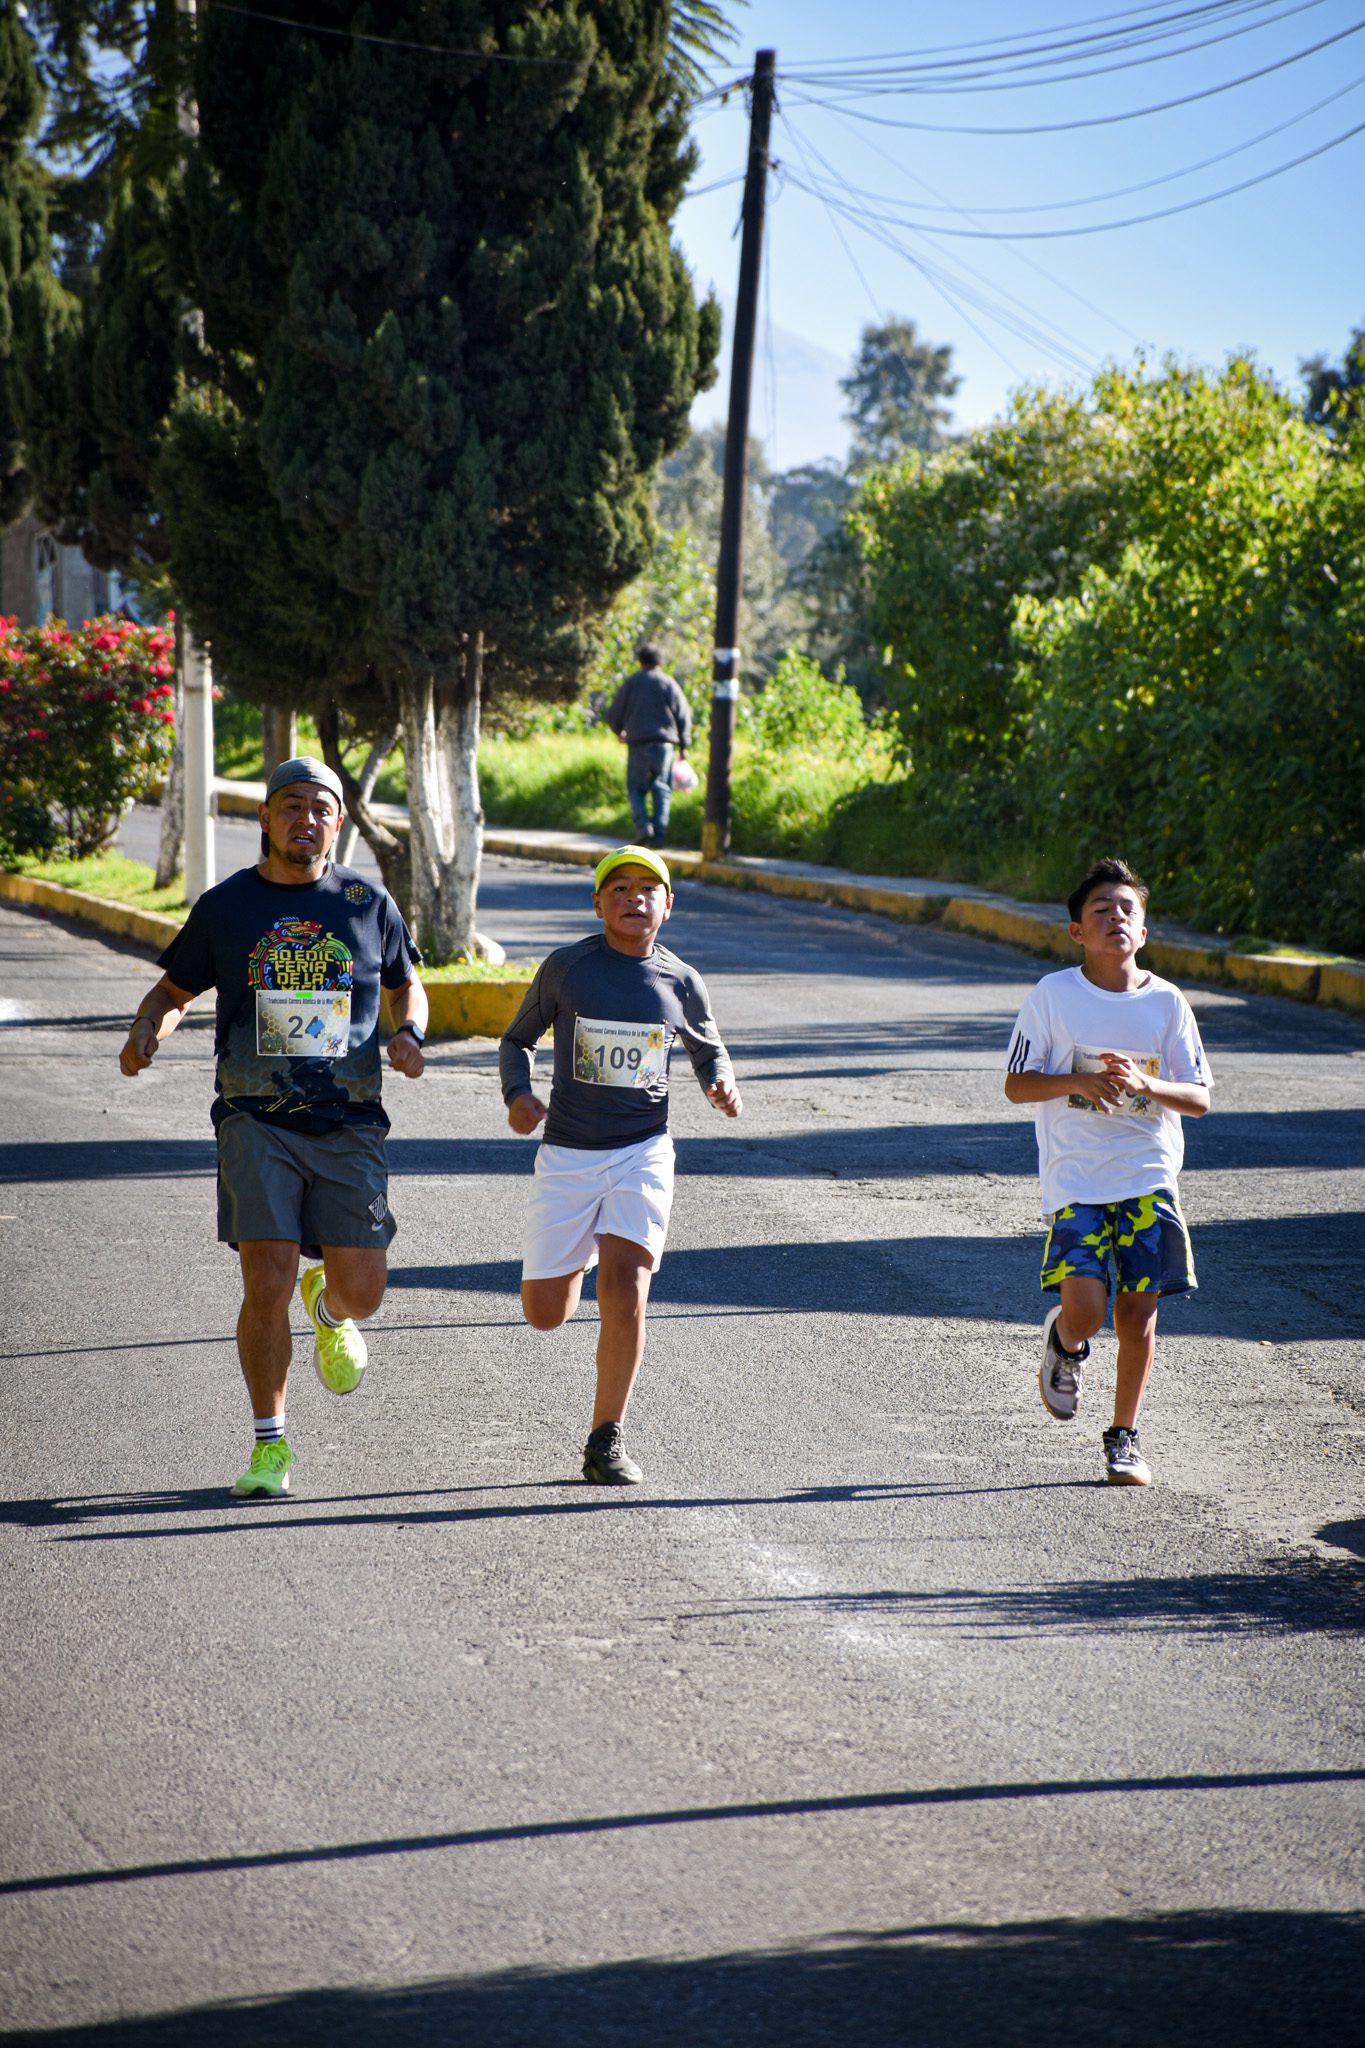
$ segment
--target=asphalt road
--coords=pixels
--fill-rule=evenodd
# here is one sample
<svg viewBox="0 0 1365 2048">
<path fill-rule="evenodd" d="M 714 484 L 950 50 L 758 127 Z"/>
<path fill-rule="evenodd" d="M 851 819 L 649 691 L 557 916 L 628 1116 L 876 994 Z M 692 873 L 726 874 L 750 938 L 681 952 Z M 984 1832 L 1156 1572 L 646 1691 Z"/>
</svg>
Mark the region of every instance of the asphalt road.
<svg viewBox="0 0 1365 2048">
<path fill-rule="evenodd" d="M 250 1445 L 235 1357 L 236 1262 L 214 1243 L 209 1017 L 192 1019 L 136 1084 L 114 1062 L 149 962 L 49 919 L 0 909 L 0 1272 L 6 1305 L 0 2007 L 7 2038 L 89 2043 L 816 2044 L 1294 2044 L 1362 2037 L 1362 1873 L 1365 1362 L 1358 1271 L 1365 1203 L 1365 1033 L 1359 1021 L 1281 1001 L 1191 990 L 1216 1077 L 1215 1113 L 1190 1129 L 1185 1190 L 1202 1288 L 1165 1311 L 1142 1437 L 1157 1482 L 1146 1492 L 1101 1483 L 1113 1339 L 1099 1341 L 1080 1420 L 1051 1423 L 1036 1394 L 1039 1229 L 1031 1122 L 1001 1092 L 1008 1029 L 1039 962 L 962 936 L 683 884 L 668 939 L 706 975 L 746 1093 L 744 1120 L 726 1124 L 674 1066 L 681 1183 L 628 1438 L 648 1483 L 606 1496 L 578 1481 L 596 1316 L 537 1335 L 516 1314 L 518 1210 L 534 1147 L 506 1130 L 489 1042 L 436 1046 L 423 1082 L 390 1084 L 395 1268 L 361 1392 L 340 1404 L 317 1384 L 302 1340 L 289 1403 L 298 1489 L 288 1502 L 234 1506 L 225 1494 Z M 533 958 L 589 928 L 586 873 L 491 862 L 480 924 Z"/>
</svg>

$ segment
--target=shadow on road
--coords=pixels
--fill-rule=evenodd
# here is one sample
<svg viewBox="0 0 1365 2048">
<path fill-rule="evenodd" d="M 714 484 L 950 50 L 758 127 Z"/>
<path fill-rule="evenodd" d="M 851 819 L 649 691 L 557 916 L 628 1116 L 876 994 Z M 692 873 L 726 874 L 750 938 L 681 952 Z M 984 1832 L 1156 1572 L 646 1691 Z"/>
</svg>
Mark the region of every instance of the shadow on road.
<svg viewBox="0 0 1365 2048">
<path fill-rule="evenodd" d="M 984 1122 L 898 1123 L 848 1127 L 825 1121 L 797 1131 L 767 1133 L 756 1121 L 722 1134 L 676 1140 L 681 1172 L 725 1177 L 784 1174 L 821 1176 L 840 1181 L 893 1181 L 952 1173 L 1033 1176 L 1038 1166 L 1031 1121 L 1022 1116 Z M 1189 1168 L 1202 1172 L 1265 1167 L 1355 1171 L 1365 1154 L 1365 1109 L 1212 1115 L 1189 1140 Z M 215 1173 L 216 1144 L 206 1135 L 179 1139 L 122 1138 L 56 1142 L 20 1141 L 0 1145 L 0 1180 L 35 1183 L 158 1177 L 171 1179 Z M 530 1178 L 536 1147 L 528 1140 L 502 1134 L 485 1138 L 391 1137 L 387 1154 L 392 1175 Z"/>
<path fill-rule="evenodd" d="M 1359 1635 L 1365 1628 L 1365 1577 L 1357 1564 L 1308 1560 L 1246 1573 L 1230 1572 L 1105 1580 L 1070 1580 L 994 1589 L 960 1588 L 937 1590 L 874 1589 L 865 1591 L 780 1595 L 705 1609 L 704 1618 L 804 1608 L 832 1614 L 946 1627 L 988 1638 L 1030 1635 L 1042 1630 L 1088 1637 L 1098 1634 L 1252 1634 L 1275 1637 L 1321 1634 Z"/>
<path fill-rule="evenodd" d="M 359 1863 L 386 1856 L 440 1853 L 508 1844 L 630 1834 L 661 1829 L 983 1805 L 1003 1805 L 1107 1796 L 1207 1795 L 1313 1786 L 1341 1789 L 1365 1781 L 1365 1769 L 1307 1768 L 1292 1770 L 1209 1773 L 1201 1772 L 917 1787 L 549 1819 L 337 1843 L 99 1867 L 14 1878 L 0 1882 L 0 1898 L 54 1892 L 88 1892 L 176 1878 L 193 1878 L 312 1865 Z"/>
<path fill-rule="evenodd" d="M 698 1957 L 648 1957 L 559 1970 L 531 1967 L 384 1987 L 323 1987 L 263 1995 L 159 2016 L 6 2036 L 17 2048 L 241 2048 L 291 2048 L 321 2042 L 332 2048 L 426 2048 L 788 2048 L 1094 2048 L 1217 2048 L 1296 2048 L 1360 2038 L 1365 2016 L 1365 1923 L 1348 1913 L 1189 1911 L 1127 1918 L 917 1926 L 830 1935 L 798 1946 Z"/>
<path fill-rule="evenodd" d="M 855 1504 L 872 1501 L 1006 1495 L 1096 1487 L 1103 1480 L 1029 1480 L 1006 1486 L 957 1486 L 940 1481 L 845 1484 L 804 1487 L 776 1494 L 671 1495 L 600 1488 L 586 1483 L 577 1470 L 563 1476 L 515 1484 L 409 1490 L 399 1494 L 231 1498 L 227 1487 L 151 1491 L 141 1494 L 54 1497 L 0 1502 L 0 1526 L 78 1531 L 59 1540 L 89 1542 L 342 1527 L 422 1526 L 602 1513 Z M 215 1514 L 215 1521 L 142 1527 L 118 1526 L 182 1513 Z M 535 1493 L 551 1497 L 531 1502 L 502 1500 L 501 1495 Z M 479 1505 L 453 1504 L 466 1493 L 485 1496 Z M 389 1510 L 381 1505 L 390 1500 L 405 1503 Z M 324 1507 L 347 1512 L 318 1513 Z M 441 1506 L 416 1505 L 433 1499 Z"/>
<path fill-rule="evenodd" d="M 651 1315 L 660 1320 L 733 1314 L 851 1315 L 1016 1324 L 1042 1320 L 1044 1302 L 1037 1283 L 1042 1227 L 1036 1236 L 861 1239 L 669 1248 L 651 1288 Z M 1226 1336 L 1259 1342 L 1276 1338 L 1340 1340 L 1354 1336 L 1352 1273 L 1365 1226 L 1365 1214 L 1334 1214 L 1197 1225 L 1194 1235 L 1201 1290 L 1162 1306 L 1162 1335 Z M 482 1296 L 519 1293 L 520 1269 L 515 1260 L 400 1266 L 391 1273 L 390 1290 Z"/>
</svg>

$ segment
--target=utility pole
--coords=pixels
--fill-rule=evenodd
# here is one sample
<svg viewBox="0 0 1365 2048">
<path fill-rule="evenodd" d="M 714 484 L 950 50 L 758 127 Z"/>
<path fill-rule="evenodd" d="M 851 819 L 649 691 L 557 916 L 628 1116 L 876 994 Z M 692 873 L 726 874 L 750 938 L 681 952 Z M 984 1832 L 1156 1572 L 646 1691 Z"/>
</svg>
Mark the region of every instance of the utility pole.
<svg viewBox="0 0 1365 2048">
<path fill-rule="evenodd" d="M 177 651 L 181 670 L 185 791 L 184 818 L 184 865 L 186 901 L 191 904 L 215 882 L 215 862 L 213 830 L 214 756 L 212 678 L 207 651 L 195 641 L 187 625 L 177 626 Z M 187 90 L 179 101 L 179 127 L 188 140 L 198 134 L 197 109 Z M 182 33 L 178 55 L 184 58 L 185 30 L 193 33 L 197 0 L 176 0 Z M 197 326 L 202 326 L 202 316 L 196 311 L 188 317 Z"/>
<path fill-rule="evenodd" d="M 757 51 L 751 86 L 751 132 L 743 201 L 741 246 L 724 465 L 721 535 L 718 565 L 709 762 L 702 846 L 704 859 L 721 859 L 729 852 L 731 819 L 731 757 L 739 690 L 741 649 L 736 645 L 742 572 L 743 525 L 747 491 L 748 429 L 772 110 L 775 97 L 775 49 Z"/>
</svg>

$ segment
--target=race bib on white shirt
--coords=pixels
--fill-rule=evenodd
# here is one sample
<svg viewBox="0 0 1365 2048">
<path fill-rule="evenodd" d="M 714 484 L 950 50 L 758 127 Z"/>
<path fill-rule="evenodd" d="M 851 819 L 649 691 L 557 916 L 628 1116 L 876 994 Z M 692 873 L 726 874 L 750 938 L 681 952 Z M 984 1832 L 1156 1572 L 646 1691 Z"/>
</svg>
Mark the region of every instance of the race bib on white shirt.
<svg viewBox="0 0 1365 2048">
<path fill-rule="evenodd" d="M 662 1082 L 666 1074 L 669 1032 L 663 1024 L 640 1024 L 580 1017 L 575 1018 L 574 1051 L 574 1078 L 587 1084 L 641 1089 Z"/>
<path fill-rule="evenodd" d="M 349 1050 L 351 999 L 350 990 L 312 992 L 260 989 L 256 993 L 256 1048 L 258 1055 L 275 1058 L 342 1059 Z"/>
<path fill-rule="evenodd" d="M 1109 1108 L 1113 1114 L 1149 1117 L 1159 1113 L 1150 1094 L 1133 1095 L 1125 1091 Z M 1073 1049 L 1071 1071 L 1075 1073 L 1098 1073 L 1105 1071 L 1105 1057 L 1099 1050 L 1077 1045 Z M 1127 1051 L 1122 1054 L 1140 1071 L 1159 1079 L 1161 1063 L 1159 1055 Z M 1068 1105 L 1074 1108 L 1098 1113 L 1097 1106 L 1086 1095 L 1068 1095 Z M 1109 1052 L 1121 1050 L 1110 1047 Z"/>
</svg>

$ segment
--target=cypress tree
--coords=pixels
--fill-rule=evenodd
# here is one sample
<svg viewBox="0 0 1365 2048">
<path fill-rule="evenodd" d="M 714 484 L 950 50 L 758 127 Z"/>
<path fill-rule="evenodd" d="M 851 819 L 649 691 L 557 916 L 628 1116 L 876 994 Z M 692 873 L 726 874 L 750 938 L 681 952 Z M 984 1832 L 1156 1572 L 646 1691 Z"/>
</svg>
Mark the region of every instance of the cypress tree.
<svg viewBox="0 0 1365 2048">
<path fill-rule="evenodd" d="M 47 182 L 32 155 L 32 143 L 42 117 L 44 98 L 36 70 L 34 45 L 13 7 L 0 12 L 0 530 L 14 523 L 31 508 L 33 486 L 23 422 L 24 378 L 18 342 L 19 331 L 32 323 L 49 332 L 57 313 L 48 271 Z"/>
<path fill-rule="evenodd" d="M 381 9 L 340 0 L 296 0 L 292 29 L 211 9 L 201 27 L 196 84 L 201 136 L 187 176 L 187 207 L 211 388 L 189 392 L 172 414 L 160 473 L 177 574 L 196 624 L 216 641 L 208 507 L 197 483 L 206 441 L 238 452 L 264 536 L 275 508 L 289 535 L 279 592 L 281 658 L 348 676 L 348 702 L 401 714 L 412 816 L 413 906 L 422 940 L 438 958 L 472 949 L 482 824 L 476 766 L 481 697 L 503 677 L 552 683 L 578 667 L 592 622 L 650 557 L 650 480 L 660 458 L 684 438 L 691 398 L 711 374 L 719 330 L 714 306 L 700 309 L 668 228 L 691 167 L 684 92 L 667 0 L 411 1 Z"/>
</svg>

